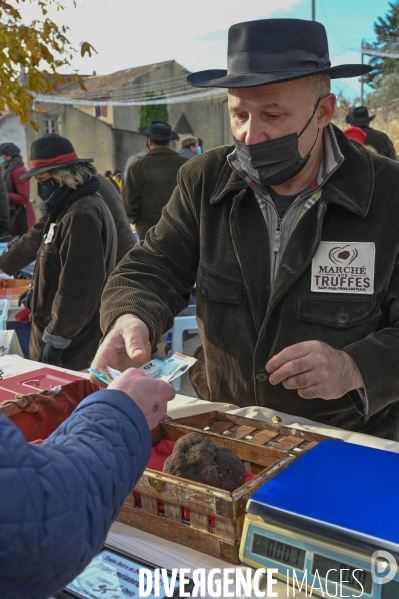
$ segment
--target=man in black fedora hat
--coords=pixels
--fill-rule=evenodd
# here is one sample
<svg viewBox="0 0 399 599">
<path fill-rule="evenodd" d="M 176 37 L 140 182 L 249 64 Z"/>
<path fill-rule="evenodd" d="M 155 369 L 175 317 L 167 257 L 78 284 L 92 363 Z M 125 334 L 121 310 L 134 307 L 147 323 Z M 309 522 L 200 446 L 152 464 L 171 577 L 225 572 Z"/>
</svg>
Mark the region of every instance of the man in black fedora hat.
<svg viewBox="0 0 399 599">
<path fill-rule="evenodd" d="M 363 106 L 359 106 L 354 108 L 352 112 L 346 116 L 346 122 L 351 125 L 361 128 L 366 134 L 365 145 L 375 149 L 376 152 L 381 155 L 396 160 L 396 151 L 393 144 L 388 135 L 383 132 L 370 127 L 370 123 L 375 119 L 376 115 L 370 116 L 367 107 Z"/>
<path fill-rule="evenodd" d="M 337 98 L 330 92 L 330 78 L 359 76 L 372 70 L 368 65 L 331 66 L 325 29 L 320 23 L 293 19 L 269 19 L 236 24 L 229 29 L 228 71 L 212 70 L 188 75 L 188 82 L 193 86 L 227 88 L 234 145 L 213 149 L 180 168 L 176 188 L 157 226 L 128 254 L 110 278 L 103 294 L 101 316 L 105 337 L 93 363 L 100 367 L 109 365 L 123 370 L 148 358 L 163 332 L 172 326 L 174 316 L 186 306 L 192 286 L 197 285 L 197 316 L 202 344 L 190 379 L 200 398 L 249 406 L 255 404 L 351 430 L 399 440 L 399 222 L 397 218 L 399 165 L 357 145 L 331 124 Z"/>
<path fill-rule="evenodd" d="M 122 192 L 125 208 L 131 222 L 135 224 L 139 238 L 143 240 L 148 230 L 158 222 L 163 208 L 168 201 L 176 185 L 176 179 L 178 170 L 187 160 L 169 147 L 170 140 L 179 140 L 179 135 L 172 131 L 169 124 L 158 121 L 151 121 L 148 126 L 139 128 L 139 132 L 147 138 L 148 154 L 136 160 L 130 165 Z"/>
</svg>

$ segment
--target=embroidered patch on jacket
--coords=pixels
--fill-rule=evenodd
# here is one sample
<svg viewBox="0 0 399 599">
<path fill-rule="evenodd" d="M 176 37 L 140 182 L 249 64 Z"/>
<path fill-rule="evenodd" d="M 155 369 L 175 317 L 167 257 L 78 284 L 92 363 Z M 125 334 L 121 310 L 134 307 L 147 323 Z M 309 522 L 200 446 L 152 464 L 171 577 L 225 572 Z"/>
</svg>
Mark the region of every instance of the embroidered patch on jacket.
<svg viewBox="0 0 399 599">
<path fill-rule="evenodd" d="M 312 261 L 311 284 L 311 292 L 373 294 L 374 286 L 375 244 L 371 242 L 367 243 L 359 242 L 328 242 L 322 241 Z"/>
</svg>

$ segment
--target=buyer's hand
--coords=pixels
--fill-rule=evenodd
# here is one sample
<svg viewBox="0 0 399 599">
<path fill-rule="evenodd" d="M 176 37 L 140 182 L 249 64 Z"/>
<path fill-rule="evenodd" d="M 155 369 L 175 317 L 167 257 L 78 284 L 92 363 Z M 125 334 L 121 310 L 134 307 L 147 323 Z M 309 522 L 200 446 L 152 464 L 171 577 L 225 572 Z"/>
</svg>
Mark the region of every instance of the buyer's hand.
<svg viewBox="0 0 399 599">
<path fill-rule="evenodd" d="M 151 359 L 151 346 L 149 340 L 149 331 L 147 325 L 137 317 L 133 315 L 126 314 L 119 318 L 100 346 L 92 363 L 92 368 L 99 368 L 104 369 L 109 366 L 122 372 L 133 367 L 138 368 L 147 362 Z M 93 383 L 97 384 L 101 384 L 95 375 L 91 374 L 90 377 Z"/>
<path fill-rule="evenodd" d="M 320 398 L 327 400 L 340 398 L 349 391 L 363 387 L 363 381 L 356 365 L 352 358 L 343 351 L 335 349 L 321 341 L 306 341 L 286 348 L 271 358 L 266 365 L 267 372 L 272 373 L 268 379 L 271 384 L 276 385 L 281 382 L 286 389 L 297 389 L 299 396 L 307 399 Z"/>
<path fill-rule="evenodd" d="M 161 380 L 148 378 L 140 371 L 134 368 L 130 368 L 120 375 L 109 385 L 108 389 L 113 389 L 125 392 L 138 406 L 142 411 L 147 421 L 149 428 L 153 430 L 160 420 L 164 419 L 167 413 L 167 402 L 173 399 L 175 395 L 175 391 L 172 385 Z"/>
</svg>

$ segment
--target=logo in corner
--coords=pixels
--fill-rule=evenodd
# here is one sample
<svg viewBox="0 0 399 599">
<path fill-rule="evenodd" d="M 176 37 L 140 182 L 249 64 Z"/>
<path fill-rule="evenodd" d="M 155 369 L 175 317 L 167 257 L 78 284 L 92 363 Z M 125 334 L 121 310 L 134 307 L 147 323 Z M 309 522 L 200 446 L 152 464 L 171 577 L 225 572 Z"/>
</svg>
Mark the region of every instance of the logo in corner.
<svg viewBox="0 0 399 599">
<path fill-rule="evenodd" d="M 398 570 L 397 563 L 393 555 L 386 551 L 382 550 L 378 550 L 373 553 L 371 560 L 371 571 L 373 581 L 380 585 L 384 584 L 392 580 L 396 575 Z"/>
<path fill-rule="evenodd" d="M 334 263 L 338 265 L 344 264 L 349 265 L 357 258 L 358 254 L 358 250 L 350 245 L 347 245 L 342 247 L 335 247 L 330 250 L 329 255 L 329 259 Z"/>
</svg>

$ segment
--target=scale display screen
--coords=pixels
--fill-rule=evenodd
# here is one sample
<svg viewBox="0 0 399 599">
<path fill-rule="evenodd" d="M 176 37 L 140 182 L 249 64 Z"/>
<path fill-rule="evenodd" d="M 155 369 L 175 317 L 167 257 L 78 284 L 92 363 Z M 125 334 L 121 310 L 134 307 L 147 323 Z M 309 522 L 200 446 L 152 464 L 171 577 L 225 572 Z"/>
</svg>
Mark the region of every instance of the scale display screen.
<svg viewBox="0 0 399 599">
<path fill-rule="evenodd" d="M 348 570 L 348 572 L 343 572 L 342 584 L 347 587 L 354 588 L 360 592 L 362 590 L 360 584 L 363 586 L 365 594 L 371 595 L 372 587 L 372 577 L 370 572 L 364 570 L 358 569 L 343 563 L 315 553 L 312 568 L 312 574 L 315 574 L 317 569 L 320 577 L 325 578 L 328 571 L 331 570 L 328 575 L 328 579 L 332 582 L 340 582 L 340 570 Z M 387 597 L 391 598 L 388 594 Z"/>
<path fill-rule="evenodd" d="M 303 570 L 305 561 L 306 553 L 304 550 L 264 536 L 254 532 L 253 536 L 252 551 L 253 553 L 263 557 L 272 559 L 286 565 Z"/>
<path fill-rule="evenodd" d="M 398 599 L 399 595 L 399 582 L 394 580 L 391 581 L 382 585 L 381 586 L 381 596 L 380 594 L 381 599 Z"/>
</svg>

